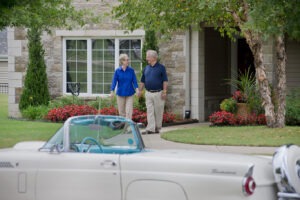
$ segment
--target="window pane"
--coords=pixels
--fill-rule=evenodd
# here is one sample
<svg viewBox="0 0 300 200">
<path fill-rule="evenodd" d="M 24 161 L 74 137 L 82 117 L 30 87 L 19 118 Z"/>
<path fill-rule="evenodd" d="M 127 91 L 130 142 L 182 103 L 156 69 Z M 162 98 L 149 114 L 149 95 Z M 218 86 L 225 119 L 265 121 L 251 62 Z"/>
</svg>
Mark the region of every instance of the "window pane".
<svg viewBox="0 0 300 200">
<path fill-rule="evenodd" d="M 85 50 L 81 50 L 77 52 L 77 60 L 87 60 L 87 51 Z"/>
<path fill-rule="evenodd" d="M 93 62 L 94 60 L 101 61 L 105 58 L 104 57 L 103 50 L 93 50 L 93 55 L 92 53 Z"/>
<path fill-rule="evenodd" d="M 103 87 L 99 86 L 101 85 L 97 83 L 93 83 L 92 86 L 92 93 L 95 94 L 102 94 L 103 92 Z"/>
<path fill-rule="evenodd" d="M 130 40 L 120 40 L 120 50 L 125 50 L 130 49 Z"/>
<path fill-rule="evenodd" d="M 87 83 L 80 83 L 80 93 L 87 93 Z"/>
<path fill-rule="evenodd" d="M 67 40 L 66 43 L 66 48 L 69 49 L 76 49 L 76 40 Z"/>
<path fill-rule="evenodd" d="M 79 72 L 81 73 L 77 73 L 77 82 L 81 83 L 80 84 L 84 82 L 87 82 L 87 72 Z"/>
<path fill-rule="evenodd" d="M 93 83 L 98 83 L 103 82 L 103 73 L 93 73 L 92 75 L 92 79 Z"/>
<path fill-rule="evenodd" d="M 105 73 L 104 76 L 104 82 L 108 84 L 111 84 L 112 79 L 113 75 L 113 73 Z"/>
<path fill-rule="evenodd" d="M 110 92 L 110 84 L 104 84 L 104 89 L 103 93 L 105 94 L 109 94 Z"/>
<path fill-rule="evenodd" d="M 67 62 L 67 72 L 70 71 L 76 71 L 76 62 Z"/>
<path fill-rule="evenodd" d="M 67 82 L 76 82 L 77 80 L 76 76 L 76 72 L 67 72 Z"/>
<path fill-rule="evenodd" d="M 103 47 L 103 40 L 92 40 L 92 48 L 95 49 L 102 49 Z"/>
<path fill-rule="evenodd" d="M 67 50 L 66 54 L 67 60 L 66 67 L 67 65 L 66 73 L 67 71 L 66 76 L 67 83 L 66 87 L 68 93 L 70 90 L 68 87 L 68 83 L 80 83 L 81 87 L 80 93 L 81 92 L 87 92 L 87 41 L 85 40 L 67 40 L 66 43 Z"/>
<path fill-rule="evenodd" d="M 141 62 L 131 62 L 132 69 L 133 67 L 134 69 L 136 74 L 140 72 L 141 70 Z"/>
<path fill-rule="evenodd" d="M 115 57 L 115 55 L 114 51 L 109 50 L 105 50 L 104 53 L 104 60 L 107 60 L 114 61 Z"/>
<path fill-rule="evenodd" d="M 92 73 L 92 93 L 97 93 L 104 94 L 106 90 L 108 91 L 107 93 L 111 92 L 110 91 L 110 86 L 112 78 L 112 73 L 114 72 L 115 60 L 115 40 L 113 39 L 101 39 L 97 40 L 92 40 Z M 109 76 L 108 78 L 103 77 L 107 75 L 107 71 Z M 108 90 L 104 87 L 106 85 L 108 86 Z"/>
<path fill-rule="evenodd" d="M 87 50 L 87 41 L 85 40 L 77 40 L 77 49 L 80 50 Z"/>
<path fill-rule="evenodd" d="M 98 72 L 103 72 L 103 62 L 101 61 L 93 61 L 92 69 L 93 73 Z"/>
<path fill-rule="evenodd" d="M 105 62 L 107 63 L 104 63 L 104 72 L 114 72 L 115 70 L 115 68 L 114 63 L 109 62 Z"/>
<path fill-rule="evenodd" d="M 114 50 L 115 48 L 115 40 L 113 39 L 107 39 L 103 40 L 104 42 L 104 49 Z"/>
<path fill-rule="evenodd" d="M 76 50 L 67 50 L 67 55 L 66 53 L 67 59 L 68 60 L 76 60 Z"/>
<path fill-rule="evenodd" d="M 81 61 L 77 63 L 77 71 L 83 72 L 87 72 L 87 62 L 85 61 Z"/>
</svg>

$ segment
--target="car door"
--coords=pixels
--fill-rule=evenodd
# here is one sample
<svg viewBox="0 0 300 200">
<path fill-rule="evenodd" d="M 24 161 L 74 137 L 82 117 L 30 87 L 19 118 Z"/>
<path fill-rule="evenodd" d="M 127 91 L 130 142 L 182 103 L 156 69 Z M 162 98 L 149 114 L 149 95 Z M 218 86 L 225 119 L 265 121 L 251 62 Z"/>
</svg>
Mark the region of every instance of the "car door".
<svg viewBox="0 0 300 200">
<path fill-rule="evenodd" d="M 121 199 L 120 169 L 119 164 L 119 154 L 102 154 L 66 152 L 58 153 L 50 153 L 44 152 L 38 168 L 38 171 L 36 179 L 36 200 L 58 200 L 62 199 L 65 200 L 80 200 L 84 199 L 91 200 L 97 200 L 101 199 L 110 200 L 114 200 Z"/>
</svg>

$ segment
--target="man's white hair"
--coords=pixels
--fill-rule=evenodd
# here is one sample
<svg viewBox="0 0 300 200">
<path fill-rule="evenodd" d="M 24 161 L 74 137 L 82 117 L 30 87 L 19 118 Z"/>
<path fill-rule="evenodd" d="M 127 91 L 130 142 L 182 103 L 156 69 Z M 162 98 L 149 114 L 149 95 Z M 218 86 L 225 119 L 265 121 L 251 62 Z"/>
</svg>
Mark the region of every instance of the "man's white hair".
<svg viewBox="0 0 300 200">
<path fill-rule="evenodd" d="M 152 57 L 157 59 L 158 57 L 158 55 L 156 51 L 154 50 L 147 50 L 147 55 L 148 55 Z"/>
</svg>

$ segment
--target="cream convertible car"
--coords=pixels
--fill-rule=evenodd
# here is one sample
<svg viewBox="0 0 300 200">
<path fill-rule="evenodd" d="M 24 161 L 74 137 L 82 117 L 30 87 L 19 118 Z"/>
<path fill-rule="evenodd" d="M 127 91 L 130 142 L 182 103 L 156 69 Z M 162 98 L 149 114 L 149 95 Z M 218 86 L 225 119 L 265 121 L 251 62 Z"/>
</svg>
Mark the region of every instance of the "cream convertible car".
<svg viewBox="0 0 300 200">
<path fill-rule="evenodd" d="M 91 116 L 80 116 L 69 118 L 61 129 L 46 143 L 36 142 L 24 142 L 16 144 L 13 148 L 0 150 L 0 200 L 140 200 L 254 200 L 299 199 L 300 187 L 300 149 L 296 146 L 285 146 L 280 148 L 273 158 L 260 156 L 251 156 L 182 150 L 153 150 L 145 148 L 137 125 L 130 120 L 121 117 L 95 115 Z"/>
</svg>

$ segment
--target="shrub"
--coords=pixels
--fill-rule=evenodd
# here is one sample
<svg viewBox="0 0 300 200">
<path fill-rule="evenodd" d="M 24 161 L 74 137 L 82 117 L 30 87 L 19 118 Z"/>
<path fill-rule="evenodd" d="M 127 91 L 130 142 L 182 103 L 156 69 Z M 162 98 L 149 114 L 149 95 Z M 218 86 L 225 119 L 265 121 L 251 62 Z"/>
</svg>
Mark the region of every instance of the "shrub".
<svg viewBox="0 0 300 200">
<path fill-rule="evenodd" d="M 113 107 L 117 107 L 116 98 L 116 94 L 113 98 L 109 97 L 97 97 L 96 100 L 92 101 L 89 101 L 88 104 L 89 105 L 97 109 L 98 110 L 100 110 L 104 108 Z"/>
<path fill-rule="evenodd" d="M 66 105 L 66 106 L 58 108 L 51 109 L 46 116 L 46 120 L 47 119 L 54 122 L 62 122 L 68 119 L 69 117 L 81 115 L 96 114 L 97 114 L 97 110 L 94 108 L 90 106 L 86 105 Z"/>
<path fill-rule="evenodd" d="M 25 109 L 21 110 L 22 116 L 23 118 L 33 120 L 40 119 L 44 119 L 44 118 L 47 114 L 49 110 L 50 109 L 46 106 L 43 105 L 39 106 L 30 106 Z"/>
<path fill-rule="evenodd" d="M 27 70 L 25 78 L 23 90 L 20 99 L 19 105 L 20 111 L 30 106 L 48 105 L 50 98 L 48 87 L 48 84 L 46 70 L 46 65 L 44 59 L 44 51 L 43 46 L 41 41 L 41 37 L 42 31 L 37 26 L 33 26 L 28 29 L 27 34 L 28 39 L 29 59 Z"/>
<path fill-rule="evenodd" d="M 289 92 L 286 99 L 286 125 L 300 125 L 300 88 L 296 89 L 294 89 Z"/>
<path fill-rule="evenodd" d="M 50 100 L 49 106 L 52 110 L 52 108 L 56 108 L 63 107 L 69 105 L 84 105 L 84 101 L 78 97 L 76 96 L 63 96 L 59 97 L 51 101 Z"/>
<path fill-rule="evenodd" d="M 266 118 L 264 114 L 261 114 L 257 116 L 257 124 L 260 125 L 266 125 Z"/>
<path fill-rule="evenodd" d="M 145 92 L 143 91 L 140 97 L 137 97 L 135 94 L 134 98 L 133 107 L 141 111 L 147 112 L 146 111 L 146 105 L 145 100 L 146 102 L 145 97 Z"/>
<path fill-rule="evenodd" d="M 245 96 L 241 91 L 238 90 L 234 92 L 232 98 L 238 103 L 246 103 L 247 101 L 246 97 Z"/>
<path fill-rule="evenodd" d="M 138 109 L 134 108 L 133 111 L 133 113 L 132 120 L 137 123 L 144 123 L 142 124 L 147 125 L 147 113 Z"/>
<path fill-rule="evenodd" d="M 170 123 L 175 121 L 176 115 L 172 113 L 168 112 L 164 112 L 166 113 L 163 113 L 163 123 Z"/>
<path fill-rule="evenodd" d="M 109 107 L 108 107 L 100 109 L 99 113 L 103 115 L 118 115 L 118 111 L 115 107 L 111 106 Z"/>
<path fill-rule="evenodd" d="M 236 124 L 236 120 L 234 114 L 231 113 L 226 111 L 217 111 L 219 112 L 215 112 L 210 116 L 209 117 L 209 121 L 213 124 L 211 125 L 218 126 L 230 125 L 234 125 Z"/>
<path fill-rule="evenodd" d="M 264 114 L 256 115 L 256 113 L 253 113 L 246 116 L 236 115 L 226 111 L 218 111 L 209 116 L 209 120 L 212 124 L 213 126 L 217 126 L 236 125 L 240 126 L 245 125 L 266 125 L 266 119 Z"/>
<path fill-rule="evenodd" d="M 235 100 L 232 98 L 227 98 L 229 99 L 225 99 L 221 102 L 220 107 L 220 109 L 223 111 L 231 112 L 232 113 L 236 113 L 237 109 L 237 104 L 236 100 Z"/>
</svg>

